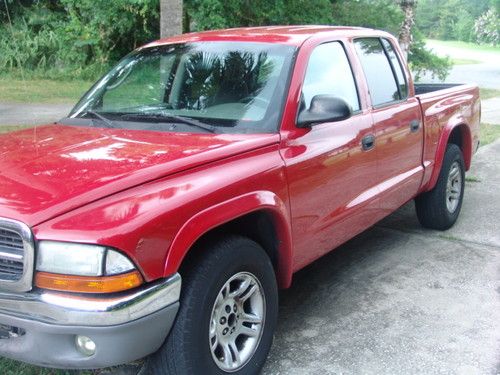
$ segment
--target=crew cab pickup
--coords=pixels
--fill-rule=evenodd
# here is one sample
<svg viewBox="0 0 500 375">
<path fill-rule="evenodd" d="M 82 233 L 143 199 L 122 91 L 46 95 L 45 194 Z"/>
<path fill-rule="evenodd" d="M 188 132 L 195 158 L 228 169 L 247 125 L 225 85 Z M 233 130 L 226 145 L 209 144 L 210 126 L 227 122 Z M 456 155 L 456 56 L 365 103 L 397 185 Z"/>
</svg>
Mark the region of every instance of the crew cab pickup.
<svg viewBox="0 0 500 375">
<path fill-rule="evenodd" d="M 478 88 L 472 85 L 415 85 L 394 37 L 384 32 L 364 28 L 294 26 L 233 29 L 189 34 L 153 42 L 129 54 L 91 88 L 67 117 L 56 123 L 0 134 L 0 355 L 43 366 L 73 369 L 98 368 L 145 358 L 146 374 L 257 374 L 267 357 L 278 317 L 278 289 L 290 287 L 293 274 L 415 198 L 418 220 L 428 228 L 445 229 L 453 225 L 459 215 L 464 193 L 464 174 L 479 143 L 480 104 Z"/>
</svg>

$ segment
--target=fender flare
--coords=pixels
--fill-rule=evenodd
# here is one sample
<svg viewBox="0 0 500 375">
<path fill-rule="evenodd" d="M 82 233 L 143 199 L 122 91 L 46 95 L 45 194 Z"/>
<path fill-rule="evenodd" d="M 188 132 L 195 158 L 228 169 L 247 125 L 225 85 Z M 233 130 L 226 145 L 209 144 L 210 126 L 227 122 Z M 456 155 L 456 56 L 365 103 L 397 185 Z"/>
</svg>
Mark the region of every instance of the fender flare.
<svg viewBox="0 0 500 375">
<path fill-rule="evenodd" d="M 183 260 L 196 241 L 211 230 L 233 220 L 250 213 L 263 210 L 270 214 L 274 223 L 279 242 L 278 251 L 278 261 L 276 273 L 277 281 L 280 288 L 286 288 L 291 285 L 292 273 L 292 253 L 290 223 L 287 206 L 275 193 L 267 191 L 257 191 L 239 196 L 210 207 L 198 213 L 192 217 L 183 225 L 174 238 L 169 249 L 165 263 L 164 275 L 167 276 L 177 272 Z"/>
<path fill-rule="evenodd" d="M 465 165 L 465 169 L 469 170 L 471 161 L 472 149 L 472 145 L 471 132 L 468 126 L 464 122 L 459 122 L 461 123 L 449 124 L 442 131 L 436 151 L 434 167 L 428 183 L 426 191 L 431 190 L 436 185 L 441 169 L 445 153 L 450 136 L 456 128 L 460 129 L 462 140 L 462 149 Z"/>
</svg>

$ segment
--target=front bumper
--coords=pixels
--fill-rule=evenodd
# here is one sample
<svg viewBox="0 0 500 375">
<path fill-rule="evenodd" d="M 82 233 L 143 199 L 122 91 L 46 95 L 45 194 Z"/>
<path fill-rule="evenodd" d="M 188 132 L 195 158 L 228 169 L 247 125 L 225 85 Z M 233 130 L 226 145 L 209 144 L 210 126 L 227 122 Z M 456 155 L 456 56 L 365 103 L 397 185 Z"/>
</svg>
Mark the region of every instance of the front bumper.
<svg viewBox="0 0 500 375">
<path fill-rule="evenodd" d="M 103 297 L 91 297 L 87 295 L 74 295 L 45 291 L 36 291 L 22 294 L 0 293 L 0 324 L 3 331 L 0 340 L 0 355 L 41 366 L 74 369 L 88 369 L 106 367 L 129 362 L 151 354 L 159 348 L 168 334 L 175 318 L 179 305 L 181 277 L 177 274 L 169 278 L 135 291 Z M 75 344 L 75 335 L 83 335 L 92 339 L 96 345 L 95 355 L 87 356 L 78 351 Z"/>
</svg>

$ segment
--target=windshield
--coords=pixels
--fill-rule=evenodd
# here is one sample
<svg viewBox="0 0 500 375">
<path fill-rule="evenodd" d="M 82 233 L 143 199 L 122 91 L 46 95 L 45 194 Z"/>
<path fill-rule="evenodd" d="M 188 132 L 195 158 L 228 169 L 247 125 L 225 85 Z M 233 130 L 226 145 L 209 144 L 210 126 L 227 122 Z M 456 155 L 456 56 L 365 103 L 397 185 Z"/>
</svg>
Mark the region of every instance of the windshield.
<svg viewBox="0 0 500 375">
<path fill-rule="evenodd" d="M 175 122 L 188 131 L 207 131 L 258 133 L 277 131 L 294 48 L 289 46 L 266 43 L 226 42 L 200 42 L 194 43 L 165 45 L 147 48 L 131 53 L 91 88 L 70 113 L 71 118 L 85 118 L 106 126 L 149 129 L 148 124 L 155 123 L 155 130 L 176 131 Z"/>
</svg>

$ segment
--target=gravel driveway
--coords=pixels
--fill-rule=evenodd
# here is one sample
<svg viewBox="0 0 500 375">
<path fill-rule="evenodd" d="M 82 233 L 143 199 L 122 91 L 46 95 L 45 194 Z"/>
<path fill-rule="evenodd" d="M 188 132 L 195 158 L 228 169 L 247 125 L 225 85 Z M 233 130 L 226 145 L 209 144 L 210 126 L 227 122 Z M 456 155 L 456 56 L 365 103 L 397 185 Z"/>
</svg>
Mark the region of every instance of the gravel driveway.
<svg viewBox="0 0 500 375">
<path fill-rule="evenodd" d="M 411 202 L 371 229 L 295 275 L 292 288 L 281 293 L 279 325 L 272 351 L 264 371 L 265 375 L 346 374 L 500 374 L 500 188 L 500 141 L 479 149 L 471 173 L 482 182 L 468 182 L 461 216 L 455 227 L 445 232 L 426 230 L 419 227 Z"/>
</svg>

